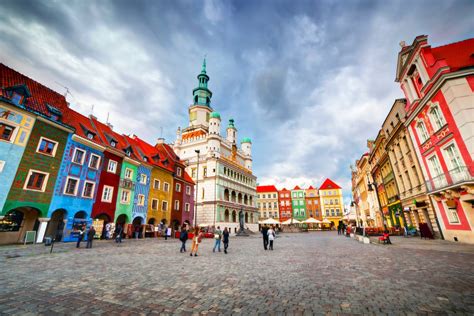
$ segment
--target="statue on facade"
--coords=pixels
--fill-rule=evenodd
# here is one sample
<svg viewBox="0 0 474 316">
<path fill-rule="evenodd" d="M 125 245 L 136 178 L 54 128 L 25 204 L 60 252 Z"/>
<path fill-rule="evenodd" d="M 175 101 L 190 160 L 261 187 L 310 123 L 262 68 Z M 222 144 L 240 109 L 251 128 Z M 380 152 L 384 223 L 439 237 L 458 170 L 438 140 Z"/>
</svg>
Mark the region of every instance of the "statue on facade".
<svg viewBox="0 0 474 316">
<path fill-rule="evenodd" d="M 243 209 L 241 209 L 239 213 L 239 222 L 240 226 L 239 230 L 236 235 L 239 236 L 250 236 L 245 231 L 244 224 L 245 222 Z"/>
</svg>

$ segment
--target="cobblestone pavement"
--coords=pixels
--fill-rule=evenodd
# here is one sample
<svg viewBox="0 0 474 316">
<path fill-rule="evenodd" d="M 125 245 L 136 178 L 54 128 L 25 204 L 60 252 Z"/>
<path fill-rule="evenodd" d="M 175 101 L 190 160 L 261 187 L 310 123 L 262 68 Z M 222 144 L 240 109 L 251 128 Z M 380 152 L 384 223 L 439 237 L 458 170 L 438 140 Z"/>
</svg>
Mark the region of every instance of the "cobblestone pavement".
<svg viewBox="0 0 474 316">
<path fill-rule="evenodd" d="M 118 247 L 112 242 L 98 242 L 93 249 L 74 249 L 72 244 L 58 246 L 59 253 L 42 254 L 37 251 L 26 255 L 5 257 L 0 263 L 0 315 L 24 315 L 101 314 L 112 315 L 151 314 L 229 314 L 253 315 L 282 314 L 300 315 L 321 314 L 331 315 L 348 314 L 430 315 L 435 314 L 474 314 L 474 254 L 470 252 L 415 249 L 377 245 L 366 245 L 331 232 L 316 232 L 303 234 L 282 234 L 276 239 L 274 251 L 263 251 L 261 239 L 256 237 L 231 237 L 229 254 L 212 253 L 212 240 L 205 240 L 200 248 L 200 256 L 194 257 L 179 253 L 179 242 L 175 240 L 126 240 Z M 12 253 L 12 248 L 3 248 L 3 252 Z"/>
</svg>

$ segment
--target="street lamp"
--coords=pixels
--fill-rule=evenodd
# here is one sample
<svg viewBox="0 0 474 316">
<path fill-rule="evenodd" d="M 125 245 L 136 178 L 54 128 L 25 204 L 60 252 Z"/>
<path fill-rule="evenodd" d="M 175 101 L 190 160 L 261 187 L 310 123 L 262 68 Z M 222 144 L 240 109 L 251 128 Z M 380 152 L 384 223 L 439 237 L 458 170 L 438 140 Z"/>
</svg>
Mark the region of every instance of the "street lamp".
<svg viewBox="0 0 474 316">
<path fill-rule="evenodd" d="M 375 180 L 371 183 L 369 179 L 368 180 L 368 191 L 372 192 L 374 189 L 373 190 L 372 186 L 375 188 L 375 193 L 381 215 L 385 231 L 387 228 L 386 223 L 383 212 L 378 194 L 378 185 Z"/>
<path fill-rule="evenodd" d="M 194 219 L 194 226 L 197 226 L 197 210 L 198 194 L 198 190 L 199 172 L 199 158 L 200 150 L 195 150 L 195 151 L 197 154 L 197 165 L 196 182 L 196 190 L 195 197 L 196 195 L 195 202 Z"/>
</svg>

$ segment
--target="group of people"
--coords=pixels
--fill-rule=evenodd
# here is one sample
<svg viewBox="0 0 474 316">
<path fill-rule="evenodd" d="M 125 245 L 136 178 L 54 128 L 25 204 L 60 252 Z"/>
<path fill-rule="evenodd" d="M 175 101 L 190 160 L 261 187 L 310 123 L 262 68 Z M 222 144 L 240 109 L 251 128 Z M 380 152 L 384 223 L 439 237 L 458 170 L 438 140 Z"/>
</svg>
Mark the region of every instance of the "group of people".
<svg viewBox="0 0 474 316">
<path fill-rule="evenodd" d="M 224 247 L 224 252 L 226 255 L 229 243 L 229 239 L 230 231 L 226 228 L 222 232 L 219 225 L 214 232 L 214 236 L 215 244 L 214 242 L 213 252 L 217 250 L 221 253 L 221 240 L 223 241 Z M 190 256 L 198 256 L 198 251 L 199 245 L 202 241 L 205 236 L 203 229 L 196 226 L 193 230 L 192 246 L 191 249 Z M 180 250 L 181 253 L 186 252 L 186 243 L 189 238 L 189 234 L 187 226 L 183 225 L 181 230 L 179 239 L 182 243 Z"/>
<path fill-rule="evenodd" d="M 86 248 L 92 248 L 92 245 L 94 237 L 96 233 L 96 231 L 93 225 L 92 224 L 86 234 L 86 224 L 82 224 L 78 230 L 78 239 L 76 244 L 76 248 L 80 248 L 80 245 L 85 236 L 87 235 L 87 239 Z"/>
<path fill-rule="evenodd" d="M 261 230 L 262 235 L 263 239 L 264 250 L 273 250 L 273 246 L 276 235 L 275 231 L 274 226 L 270 226 L 264 225 Z"/>
</svg>

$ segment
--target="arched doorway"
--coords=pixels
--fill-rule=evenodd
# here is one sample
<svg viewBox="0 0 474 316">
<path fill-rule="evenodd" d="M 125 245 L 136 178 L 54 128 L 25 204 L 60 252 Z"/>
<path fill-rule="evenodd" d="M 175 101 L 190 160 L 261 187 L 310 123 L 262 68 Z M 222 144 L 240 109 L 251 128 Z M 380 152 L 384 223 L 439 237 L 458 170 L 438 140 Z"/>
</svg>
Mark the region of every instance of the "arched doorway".
<svg viewBox="0 0 474 316">
<path fill-rule="evenodd" d="M 175 219 L 174 219 L 171 226 L 174 231 L 178 231 L 179 230 L 180 222 L 179 220 Z"/>
<path fill-rule="evenodd" d="M 156 219 L 154 218 L 150 218 L 148 222 L 148 224 L 153 225 L 155 225 Z"/>
<path fill-rule="evenodd" d="M 235 210 L 233 211 L 232 212 L 232 222 L 237 222 L 237 214 Z"/>
<path fill-rule="evenodd" d="M 254 223 L 254 216 L 252 212 L 250 218 L 251 219 L 251 223 Z"/>
<path fill-rule="evenodd" d="M 227 208 L 224 213 L 224 220 L 225 222 L 229 222 L 229 211 Z"/>
<path fill-rule="evenodd" d="M 249 213 L 245 212 L 245 223 L 248 223 L 248 217 L 249 219 L 248 215 L 248 214 Z"/>
<path fill-rule="evenodd" d="M 95 227 L 99 227 L 99 229 L 95 228 L 97 229 L 99 234 L 99 230 L 101 226 L 102 228 L 100 233 L 101 239 L 107 239 L 111 238 L 115 227 L 114 228 L 113 222 L 112 224 L 110 218 L 106 213 L 102 213 L 97 216 L 94 218 Z"/>
<path fill-rule="evenodd" d="M 134 237 L 137 238 L 142 238 L 142 224 L 144 221 L 142 217 L 138 216 L 134 218 L 132 222 L 132 228 L 134 233 Z"/>
<path fill-rule="evenodd" d="M 19 207 L 9 211 L 0 222 L 0 244 L 4 244 L 21 243 L 23 242 L 27 231 L 34 231 L 38 232 L 39 224 L 38 218 L 41 212 L 38 209 L 30 207 Z M 35 239 L 36 242 L 37 235 Z"/>
<path fill-rule="evenodd" d="M 64 209 L 57 209 L 51 214 L 51 218 L 48 224 L 46 231 L 45 236 L 53 239 L 57 242 L 58 241 L 62 241 L 63 237 L 63 234 L 65 226 L 64 220 L 67 218 L 67 211 Z"/>
</svg>

